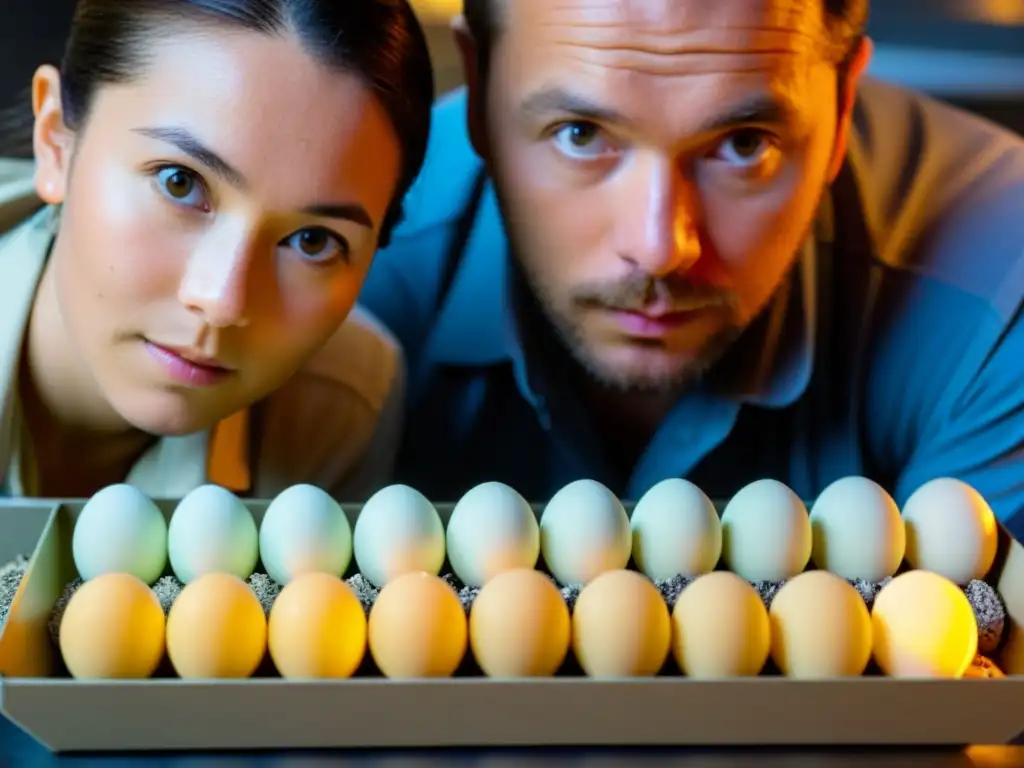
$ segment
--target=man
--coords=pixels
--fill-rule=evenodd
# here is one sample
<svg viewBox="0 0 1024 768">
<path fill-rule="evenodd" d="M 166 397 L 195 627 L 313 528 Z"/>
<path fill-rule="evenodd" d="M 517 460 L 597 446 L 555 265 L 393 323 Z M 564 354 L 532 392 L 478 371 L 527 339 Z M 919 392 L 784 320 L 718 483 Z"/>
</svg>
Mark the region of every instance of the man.
<svg viewBox="0 0 1024 768">
<path fill-rule="evenodd" d="M 666 476 L 688 477 L 713 498 L 726 499 L 751 480 L 774 476 L 808 499 L 843 475 L 868 475 L 890 490 L 900 503 L 930 478 L 953 475 L 977 487 L 1018 538 L 1024 528 L 1024 141 L 985 122 L 925 98 L 863 77 L 872 48 L 863 34 L 867 0 L 598 0 L 466 0 L 465 16 L 454 25 L 467 76 L 467 88 L 438 105 L 428 166 L 407 200 L 407 219 L 372 270 L 363 300 L 404 343 L 410 367 L 409 413 L 398 478 L 436 499 L 455 499 L 478 482 L 504 480 L 532 500 L 544 500 L 572 479 L 590 477 L 633 500 Z"/>
</svg>

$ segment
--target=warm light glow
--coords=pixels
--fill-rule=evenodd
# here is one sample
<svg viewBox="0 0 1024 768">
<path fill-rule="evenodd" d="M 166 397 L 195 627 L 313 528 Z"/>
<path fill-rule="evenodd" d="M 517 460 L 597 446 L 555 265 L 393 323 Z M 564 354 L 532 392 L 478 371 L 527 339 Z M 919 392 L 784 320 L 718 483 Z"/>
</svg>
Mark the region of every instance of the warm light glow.
<svg viewBox="0 0 1024 768">
<path fill-rule="evenodd" d="M 977 21 L 989 24 L 1010 26 L 1024 24 L 1024 4 L 1019 0 L 976 0 L 967 4 L 964 10 L 965 15 Z"/>
<path fill-rule="evenodd" d="M 411 5 L 424 22 L 447 22 L 451 17 L 462 12 L 462 0 L 411 0 Z"/>
</svg>

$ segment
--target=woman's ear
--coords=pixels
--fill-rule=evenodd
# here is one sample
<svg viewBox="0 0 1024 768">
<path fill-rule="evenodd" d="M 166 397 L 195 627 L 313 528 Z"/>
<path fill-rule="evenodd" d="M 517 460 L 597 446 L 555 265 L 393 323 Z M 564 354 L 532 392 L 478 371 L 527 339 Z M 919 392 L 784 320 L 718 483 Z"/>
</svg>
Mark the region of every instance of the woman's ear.
<svg viewBox="0 0 1024 768">
<path fill-rule="evenodd" d="M 482 159 L 487 160 L 487 146 L 485 124 L 485 103 L 484 84 L 479 65 L 479 49 L 464 17 L 460 14 L 451 19 L 451 30 L 460 55 L 467 92 L 467 124 L 470 140 L 475 151 Z"/>
<path fill-rule="evenodd" d="M 856 102 L 858 85 L 870 62 L 873 51 L 873 42 L 865 35 L 850 60 L 839 84 L 839 95 L 837 132 L 833 155 L 828 178 L 829 183 L 833 182 L 838 175 L 845 161 L 854 109 Z"/>
<path fill-rule="evenodd" d="M 59 71 L 53 66 L 45 65 L 37 68 L 32 83 L 32 103 L 34 115 L 33 145 L 35 161 L 35 183 L 38 196 L 45 202 L 51 204 L 63 203 L 73 148 L 73 134 L 65 124 L 62 104 Z"/>
</svg>

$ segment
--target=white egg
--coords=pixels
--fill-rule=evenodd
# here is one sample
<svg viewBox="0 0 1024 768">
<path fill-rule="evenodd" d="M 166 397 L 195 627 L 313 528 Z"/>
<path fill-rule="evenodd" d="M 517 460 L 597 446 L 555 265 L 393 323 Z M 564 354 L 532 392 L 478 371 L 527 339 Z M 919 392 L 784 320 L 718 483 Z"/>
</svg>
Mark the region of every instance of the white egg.
<svg viewBox="0 0 1024 768">
<path fill-rule="evenodd" d="M 437 510 L 423 494 L 413 488 L 400 484 L 386 487 L 378 491 L 366 502 L 356 519 L 354 531 L 354 554 L 360 573 L 377 587 L 382 587 L 400 575 L 412 572 L 424 572 L 437 576 L 445 558 L 445 533 L 443 524 Z"/>
<path fill-rule="evenodd" d="M 544 561 L 553 576 L 562 585 L 584 585 L 606 571 L 624 569 L 630 560 L 632 541 L 629 519 L 621 502 L 607 487 L 593 480 L 578 480 L 565 486 L 554 495 L 545 507 L 540 522 L 540 545 Z"/>
<path fill-rule="evenodd" d="M 535 567 L 540 553 L 540 535 L 537 519 L 528 502 L 513 488 L 498 482 L 488 482 L 477 486 L 466 493 L 455 506 L 448 523 L 446 537 L 448 559 L 456 576 L 467 586 L 480 587 L 501 571 Z"/>
<path fill-rule="evenodd" d="M 809 562 L 812 546 L 812 530 L 805 504 L 788 486 L 775 480 L 765 479 L 751 483 L 739 491 L 729 502 L 722 514 L 723 558 L 728 569 L 749 581 L 780 581 L 791 578 L 803 572 Z"/>
<path fill-rule="evenodd" d="M 205 574 L 213 572 L 232 574 L 246 580 L 253 573 L 259 554 L 257 527 L 252 515 L 242 501 L 231 492 L 219 486 L 208 484 L 194 489 L 181 500 L 173 513 L 168 529 L 168 545 L 171 567 L 179 580 L 185 585 Z"/>
<path fill-rule="evenodd" d="M 693 577 L 712 571 L 717 565 L 722 549 L 722 536 L 720 520 L 715 506 L 697 486 L 684 479 L 670 478 L 655 485 L 646 492 L 634 507 L 630 522 L 632 531 L 632 554 L 638 569 L 654 581 L 672 578 L 678 575 Z"/>
<path fill-rule="evenodd" d="M 168 526 L 165 517 L 155 503 L 138 489 L 128 484 L 115 484 L 100 490 L 85 503 L 75 523 L 72 540 L 73 559 L 80 577 L 85 581 L 106 573 L 128 573 L 151 585 L 162 575 L 167 563 L 168 549 Z"/>
<path fill-rule="evenodd" d="M 837 480 L 824 489 L 812 506 L 810 517 L 813 535 L 812 560 L 818 568 L 829 571 L 847 580 L 863 579 L 872 582 L 879 582 L 896 573 L 903 560 L 905 549 L 905 528 L 896 502 L 880 485 L 865 477 L 852 476 Z"/>
<path fill-rule="evenodd" d="M 280 585 L 285 585 L 298 576 L 309 573 L 324 573 L 341 577 L 348 567 L 352 554 L 352 530 L 343 509 L 327 492 L 313 485 L 298 483 L 279 493 L 267 508 L 259 528 L 259 542 L 260 558 L 268 576 Z"/>
<path fill-rule="evenodd" d="M 911 567 L 934 572 L 962 586 L 975 579 L 984 579 L 993 566 L 998 546 L 998 525 L 992 509 L 980 493 L 970 485 L 953 478 L 939 478 L 921 485 L 905 502 L 902 513 L 906 529 L 906 558 Z"/>
</svg>

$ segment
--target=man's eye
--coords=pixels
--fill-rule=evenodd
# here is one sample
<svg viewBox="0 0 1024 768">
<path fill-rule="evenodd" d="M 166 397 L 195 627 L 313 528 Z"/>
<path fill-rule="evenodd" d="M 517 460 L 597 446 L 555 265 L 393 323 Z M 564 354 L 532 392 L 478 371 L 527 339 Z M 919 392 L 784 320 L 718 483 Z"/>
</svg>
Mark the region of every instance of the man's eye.
<svg viewBox="0 0 1024 768">
<path fill-rule="evenodd" d="M 553 140 L 557 149 L 568 157 L 575 159 L 590 159 L 604 155 L 614 151 L 614 147 L 604 134 L 600 127 L 592 123 L 583 121 L 564 124 L 553 135 Z"/>
<path fill-rule="evenodd" d="M 763 131 L 749 129 L 736 132 L 727 137 L 718 147 L 716 153 L 716 158 L 742 168 L 748 168 L 757 166 L 765 159 L 766 155 L 774 149 L 776 145 L 771 136 Z"/>
</svg>

